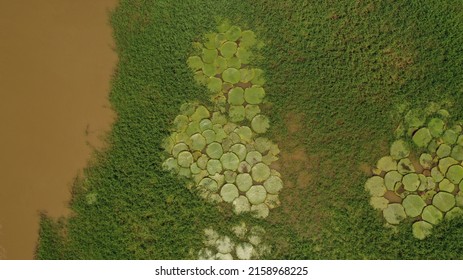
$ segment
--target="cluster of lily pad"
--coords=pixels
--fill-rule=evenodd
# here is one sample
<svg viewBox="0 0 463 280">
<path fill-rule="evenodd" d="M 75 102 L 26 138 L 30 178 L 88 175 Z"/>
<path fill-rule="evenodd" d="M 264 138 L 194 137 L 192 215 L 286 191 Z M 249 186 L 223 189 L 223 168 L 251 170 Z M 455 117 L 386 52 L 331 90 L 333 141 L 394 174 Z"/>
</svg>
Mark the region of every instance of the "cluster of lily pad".
<svg viewBox="0 0 463 280">
<path fill-rule="evenodd" d="M 210 201 L 231 203 L 236 214 L 248 212 L 261 219 L 268 216 L 269 210 L 279 205 L 278 193 L 283 187 L 280 173 L 269 166 L 278 159 L 279 147 L 267 138 L 260 136 L 269 129 L 269 119 L 262 113 L 259 105 L 264 102 L 265 92 L 263 86 L 264 82 L 261 69 L 248 67 L 252 47 L 256 42 L 254 33 L 249 30 L 243 31 L 237 26 L 225 27 L 223 32 L 208 34 L 199 56 L 191 56 L 188 60 L 188 64 L 195 72 L 196 78 L 207 86 L 212 93 L 213 109 L 197 103 L 187 103 L 182 106 L 180 115 L 175 118 L 173 132 L 166 140 L 164 147 L 170 155 L 163 163 L 164 168 L 175 172 L 182 176 L 193 179 L 196 188 L 202 197 Z"/>
<path fill-rule="evenodd" d="M 228 235 L 222 235 L 211 228 L 204 229 L 204 238 L 203 243 L 205 247 L 199 251 L 197 255 L 198 259 L 209 260 L 231 260 L 235 259 L 242 260 L 258 259 L 262 256 L 266 255 L 270 252 L 270 248 L 263 240 L 265 234 L 265 230 L 258 226 L 249 227 L 244 223 L 242 223 L 233 227 L 232 228 L 233 235 L 231 239 Z"/>
<path fill-rule="evenodd" d="M 427 111 L 421 112 L 411 109 L 406 115 L 398 130 L 398 136 L 403 136 L 393 142 L 390 148 L 390 154 L 379 159 L 373 171 L 374 175 L 366 181 L 365 188 L 371 195 L 370 204 L 376 209 L 382 210 L 383 215 L 388 225 L 396 225 L 409 218 L 413 221 L 412 230 L 414 236 L 419 239 L 423 239 L 430 235 L 433 227 L 438 224 L 444 219 L 451 219 L 463 215 L 463 137 L 461 124 L 450 125 L 449 112 L 433 104 Z M 414 151 L 410 151 L 413 146 Z"/>
</svg>

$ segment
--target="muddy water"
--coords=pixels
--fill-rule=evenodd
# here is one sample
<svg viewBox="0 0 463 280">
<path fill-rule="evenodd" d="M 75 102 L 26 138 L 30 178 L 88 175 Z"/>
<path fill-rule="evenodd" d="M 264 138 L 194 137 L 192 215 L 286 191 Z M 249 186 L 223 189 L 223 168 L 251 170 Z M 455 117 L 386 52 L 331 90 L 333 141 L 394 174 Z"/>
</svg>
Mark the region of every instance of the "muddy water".
<svg viewBox="0 0 463 280">
<path fill-rule="evenodd" d="M 108 101 L 109 83 L 116 61 L 107 13 L 116 5 L 117 0 L 0 0 L 0 208 L 0 258 L 13 259 L 32 259 L 36 244 L 39 218 L 38 213 L 43 210 L 53 217 L 68 214 L 67 203 L 70 197 L 70 187 L 74 178 L 86 164 L 93 148 L 102 146 L 101 138 L 109 129 L 114 116 Z"/>
</svg>

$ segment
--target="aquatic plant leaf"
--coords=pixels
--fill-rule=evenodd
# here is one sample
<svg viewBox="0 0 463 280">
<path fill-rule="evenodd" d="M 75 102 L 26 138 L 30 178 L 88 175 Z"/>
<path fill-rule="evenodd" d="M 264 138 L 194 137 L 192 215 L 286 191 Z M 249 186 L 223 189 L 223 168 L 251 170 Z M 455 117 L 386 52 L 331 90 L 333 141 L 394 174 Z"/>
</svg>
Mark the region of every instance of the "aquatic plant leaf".
<svg viewBox="0 0 463 280">
<path fill-rule="evenodd" d="M 432 137 L 428 128 L 424 127 L 422 128 L 421 128 L 413 134 L 412 141 L 419 147 L 427 147 L 429 143 L 432 139 Z"/>
<path fill-rule="evenodd" d="M 415 173 L 412 173 L 405 175 L 402 180 L 405 190 L 412 192 L 417 190 L 420 185 L 420 181 L 419 176 Z"/>
<path fill-rule="evenodd" d="M 440 171 L 439 171 L 438 167 L 435 167 L 431 169 L 431 176 L 436 183 L 438 183 L 442 181 L 444 177 Z"/>
<path fill-rule="evenodd" d="M 408 157 L 409 153 L 410 155 L 410 150 L 408 145 L 405 141 L 401 140 L 397 140 L 391 145 L 390 152 L 390 153 L 393 159 L 398 160 Z"/>
<path fill-rule="evenodd" d="M 247 173 L 241 173 L 243 174 L 238 174 L 236 178 L 236 184 L 239 190 L 243 192 L 245 192 L 249 190 L 249 189 L 252 185 L 253 181 L 251 175 Z"/>
<path fill-rule="evenodd" d="M 249 64 L 252 56 L 252 52 L 249 50 L 243 47 L 239 47 L 236 52 L 236 56 L 240 59 L 243 64 Z"/>
<path fill-rule="evenodd" d="M 191 139 L 191 149 L 194 150 L 198 150 L 200 151 L 204 149 L 206 145 L 206 139 L 200 134 L 196 134 L 192 135 L 190 139 Z"/>
<path fill-rule="evenodd" d="M 251 165 L 245 161 L 241 161 L 243 162 L 240 162 L 238 168 L 238 172 L 243 173 L 247 173 L 251 171 Z"/>
<path fill-rule="evenodd" d="M 232 145 L 229 150 L 230 151 L 234 153 L 238 156 L 239 160 L 242 161 L 245 159 L 247 152 L 246 146 L 240 143 L 239 143 Z"/>
<path fill-rule="evenodd" d="M 234 56 L 237 51 L 237 44 L 234 42 L 229 41 L 222 44 L 222 45 L 219 50 L 220 50 L 221 55 L 225 58 L 230 58 Z"/>
<path fill-rule="evenodd" d="M 451 145 L 455 144 L 459 136 L 457 132 L 451 129 L 449 129 L 445 131 L 442 137 L 443 141 L 447 144 Z"/>
<path fill-rule="evenodd" d="M 379 197 L 384 195 L 386 191 L 386 189 L 384 185 L 384 180 L 382 177 L 378 176 L 374 176 L 367 179 L 367 180 L 365 184 L 365 190 L 369 192 L 371 196 L 375 196 Z"/>
<path fill-rule="evenodd" d="M 221 74 L 228 68 L 227 59 L 221 56 L 218 56 L 215 60 L 213 64 L 214 64 L 216 72 L 216 74 Z M 222 83 L 221 84 L 222 86 Z"/>
<path fill-rule="evenodd" d="M 412 163 L 409 158 L 405 158 L 400 160 L 399 159 L 398 166 L 398 172 L 404 175 L 410 173 L 414 173 L 415 171 L 415 169 Z"/>
<path fill-rule="evenodd" d="M 269 214 L 269 208 L 265 203 L 261 203 L 261 204 L 251 206 L 251 212 L 254 217 L 259 218 L 265 219 Z"/>
<path fill-rule="evenodd" d="M 389 202 L 386 198 L 382 197 L 371 197 L 370 200 L 370 205 L 375 209 L 382 210 L 386 209 L 389 203 Z"/>
<path fill-rule="evenodd" d="M 423 208 L 427 205 L 419 195 L 408 195 L 402 202 L 402 204 L 404 208 L 407 215 L 412 218 L 417 217 L 422 214 Z"/>
<path fill-rule="evenodd" d="M 267 193 L 265 189 L 262 185 L 254 185 L 246 192 L 246 196 L 251 204 L 256 205 L 264 202 L 266 198 Z"/>
<path fill-rule="evenodd" d="M 190 119 L 195 122 L 199 122 L 200 121 L 203 119 L 208 118 L 210 117 L 210 113 L 208 109 L 205 107 L 201 105 L 197 107 L 195 111 L 191 116 Z"/>
<path fill-rule="evenodd" d="M 225 38 L 230 41 L 237 41 L 241 36 L 241 29 L 237 26 L 231 26 L 225 33 Z"/>
<path fill-rule="evenodd" d="M 444 218 L 447 220 L 453 220 L 455 218 L 459 218 L 463 217 L 463 209 L 459 207 L 454 207 L 446 213 Z"/>
<path fill-rule="evenodd" d="M 413 224 L 412 227 L 413 236 L 418 239 L 421 240 L 425 239 L 428 236 L 432 233 L 432 228 L 433 228 L 432 224 L 429 223 L 425 221 L 418 221 Z"/>
<path fill-rule="evenodd" d="M 451 157 L 458 161 L 463 161 L 463 146 L 457 145 L 455 146 L 454 146 L 451 153 Z"/>
<path fill-rule="evenodd" d="M 249 243 L 243 242 L 245 243 L 241 243 L 236 246 L 236 254 L 239 260 L 250 260 L 253 256 L 255 254 L 254 247 Z"/>
<path fill-rule="evenodd" d="M 232 204 L 233 206 L 233 210 L 235 214 L 239 214 L 248 212 L 251 210 L 251 206 L 246 196 L 240 195 L 239 197 L 234 200 Z"/>
<path fill-rule="evenodd" d="M 231 105 L 243 105 L 244 101 L 244 90 L 240 87 L 233 87 L 235 88 L 231 89 L 228 95 L 228 103 Z"/>
<path fill-rule="evenodd" d="M 280 200 L 279 199 L 278 195 L 272 194 L 267 194 L 267 195 L 266 199 L 264 203 L 268 206 L 269 209 L 273 209 L 280 206 L 281 204 Z"/>
<path fill-rule="evenodd" d="M 386 220 L 389 224 L 395 225 L 400 223 L 400 222 L 406 218 L 406 214 L 404 209 L 402 205 L 397 203 L 392 203 L 394 204 L 389 204 L 386 209 L 383 210 L 383 215 Z"/>
<path fill-rule="evenodd" d="M 265 116 L 260 114 L 258 115 L 257 115 L 252 119 L 251 124 L 252 129 L 257 133 L 265 133 L 270 126 L 269 121 L 269 119 Z"/>
<path fill-rule="evenodd" d="M 217 173 L 221 173 L 223 169 L 220 161 L 216 159 L 210 159 L 207 163 L 207 170 L 210 175 L 213 175 Z"/>
<path fill-rule="evenodd" d="M 442 191 L 448 192 L 450 193 L 454 191 L 455 187 L 455 186 L 449 179 L 445 178 L 439 183 L 439 190 Z"/>
<path fill-rule="evenodd" d="M 438 167 L 440 171 L 442 174 L 446 174 L 450 166 L 458 164 L 458 161 L 450 157 L 446 157 L 439 160 Z M 437 180 L 436 181 L 437 183 Z"/>
<path fill-rule="evenodd" d="M 258 163 L 252 167 L 251 172 L 251 173 L 253 180 L 260 183 L 260 182 L 264 182 L 270 175 L 270 169 L 266 164 L 262 163 Z"/>
<path fill-rule="evenodd" d="M 239 195 L 239 193 L 237 187 L 233 184 L 228 183 L 221 187 L 221 189 L 220 194 L 225 202 L 229 202 L 230 203 L 234 201 Z"/>
<path fill-rule="evenodd" d="M 449 210 L 455 206 L 455 198 L 452 194 L 442 191 L 440 192 L 439 192 L 433 197 L 432 204 L 437 207 L 440 211 L 445 212 L 449 211 Z"/>
<path fill-rule="evenodd" d="M 239 82 L 241 77 L 240 71 L 235 68 L 227 68 L 222 74 L 222 79 L 226 82 L 233 84 L 235 84 Z"/>
<path fill-rule="evenodd" d="M 235 180 L 237 176 L 237 173 L 229 170 L 228 170 L 224 172 L 224 178 L 225 182 L 230 183 L 235 183 Z"/>
<path fill-rule="evenodd" d="M 247 162 L 252 166 L 253 166 L 257 163 L 262 161 L 262 154 L 260 152 L 256 151 L 251 151 L 247 153 L 246 158 L 246 162 Z"/>
<path fill-rule="evenodd" d="M 449 156 L 451 152 L 451 147 L 449 145 L 445 144 L 441 144 L 438 148 L 436 152 L 436 153 L 439 158 L 443 158 Z"/>
<path fill-rule="evenodd" d="M 265 91 L 262 87 L 256 86 L 250 88 L 246 88 L 244 94 L 244 98 L 246 102 L 253 105 L 257 105 L 262 103 L 265 96 Z"/>
<path fill-rule="evenodd" d="M 197 70 L 202 69 L 203 65 L 203 62 L 199 56 L 192 56 L 188 58 L 187 63 L 190 68 L 194 70 Z"/>
<path fill-rule="evenodd" d="M 450 166 L 446 174 L 446 176 L 452 183 L 457 184 L 458 184 L 462 181 L 463 177 L 463 166 L 459 165 L 452 165 L 454 166 Z"/>
<path fill-rule="evenodd" d="M 422 167 L 426 169 L 430 169 L 433 163 L 433 159 L 431 155 L 427 153 L 424 153 L 420 155 L 419 162 Z"/>
<path fill-rule="evenodd" d="M 216 142 L 212 142 L 214 143 L 209 144 L 206 149 L 206 153 L 210 158 L 214 159 L 218 159 L 222 156 L 223 152 L 223 149 L 221 144 Z"/>
<path fill-rule="evenodd" d="M 164 170 L 171 171 L 178 171 L 179 168 L 178 163 L 176 158 L 170 157 L 163 162 L 162 166 Z"/>
<path fill-rule="evenodd" d="M 208 80 L 207 85 L 207 86 L 210 92 L 214 93 L 221 92 L 222 88 L 222 80 L 218 78 L 214 77 L 212 77 Z"/>
<path fill-rule="evenodd" d="M 240 69 L 242 65 L 241 60 L 235 56 L 232 57 L 227 59 L 227 66 L 230 68 Z"/>
<path fill-rule="evenodd" d="M 244 120 L 245 118 L 245 111 L 244 106 L 239 105 L 237 106 L 231 105 L 229 108 L 229 117 L 230 121 L 235 122 L 240 122 Z"/>
<path fill-rule="evenodd" d="M 259 69 L 255 69 L 254 72 L 254 77 L 251 81 L 252 84 L 254 85 L 263 86 L 265 82 L 265 80 L 263 70 Z"/>
<path fill-rule="evenodd" d="M 240 138 L 243 143 L 251 143 L 252 141 L 253 133 L 251 129 L 247 126 L 241 126 L 235 129 L 235 133 L 239 135 Z"/>
<path fill-rule="evenodd" d="M 199 168 L 196 162 L 195 161 L 192 165 L 191 163 L 190 169 L 191 173 L 195 175 L 200 173 L 203 170 Z"/>
<path fill-rule="evenodd" d="M 377 164 L 377 168 L 378 168 L 383 171 L 388 172 L 388 171 L 397 170 L 397 161 L 396 161 L 390 156 L 385 156 L 378 160 Z"/>
<path fill-rule="evenodd" d="M 427 222 L 431 224 L 435 225 L 439 224 L 442 220 L 443 219 L 443 215 L 441 211 L 433 205 L 429 205 L 425 207 L 422 213 L 422 219 Z"/>
<path fill-rule="evenodd" d="M 213 64 L 218 55 L 218 53 L 216 49 L 215 48 L 213 49 L 203 49 L 202 54 L 202 59 L 205 64 Z"/>
<path fill-rule="evenodd" d="M 246 30 L 242 32 L 241 35 L 242 36 L 240 40 L 240 47 L 250 47 L 256 44 L 257 40 L 254 32 L 250 30 Z"/>
<path fill-rule="evenodd" d="M 261 113 L 261 111 L 260 106 L 256 105 L 247 104 L 245 108 L 245 113 L 246 119 L 251 120 L 257 115 Z"/>
<path fill-rule="evenodd" d="M 224 153 L 221 157 L 220 160 L 222 163 L 224 169 L 226 170 L 230 170 L 234 171 L 237 170 L 239 163 L 240 162 L 238 156 L 232 152 L 226 152 L 228 153 Z"/>
<path fill-rule="evenodd" d="M 265 181 L 263 185 L 268 193 L 273 194 L 277 194 L 283 187 L 283 183 L 280 177 L 272 175 Z"/>
<path fill-rule="evenodd" d="M 173 124 L 175 128 L 175 131 L 180 132 L 181 132 L 185 131 L 188 126 L 189 122 L 189 120 L 187 116 L 183 115 L 178 115 L 174 120 Z"/>
<path fill-rule="evenodd" d="M 184 143 L 179 143 L 175 145 L 174 146 L 172 150 L 172 155 L 176 158 L 177 158 L 179 153 L 183 151 L 187 151 L 189 149 L 188 145 L 187 145 Z"/>
<path fill-rule="evenodd" d="M 429 121 L 428 126 L 429 130 L 432 136 L 436 138 L 437 138 L 441 136 L 444 130 L 445 126 L 445 122 L 442 120 L 438 118 L 433 118 Z"/>
<path fill-rule="evenodd" d="M 206 177 L 207 178 L 203 178 L 198 185 L 198 186 L 211 192 L 217 192 L 219 189 L 219 187 L 216 181 L 210 178 Z"/>
<path fill-rule="evenodd" d="M 385 174 L 384 179 L 384 185 L 386 186 L 387 190 L 394 191 L 397 183 L 402 181 L 403 175 L 401 174 L 397 171 L 393 170 Z"/>
<path fill-rule="evenodd" d="M 245 83 L 247 83 L 251 81 L 254 77 L 254 69 L 242 68 L 241 70 L 240 68 L 241 79 L 240 77 L 240 82 Z"/>
</svg>

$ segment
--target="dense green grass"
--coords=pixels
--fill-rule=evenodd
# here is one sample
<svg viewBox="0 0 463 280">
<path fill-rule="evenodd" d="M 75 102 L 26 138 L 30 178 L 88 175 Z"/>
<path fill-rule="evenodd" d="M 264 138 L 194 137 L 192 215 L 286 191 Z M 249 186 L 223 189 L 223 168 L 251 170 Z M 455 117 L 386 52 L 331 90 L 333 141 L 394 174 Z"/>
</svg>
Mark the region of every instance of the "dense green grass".
<svg viewBox="0 0 463 280">
<path fill-rule="evenodd" d="M 463 219 L 439 225 L 430 238 L 420 242 L 412 237 L 410 223 L 403 223 L 397 235 L 384 228 L 380 213 L 373 211 L 363 185 L 368 175 L 364 170 L 386 153 L 401 115 L 396 112 L 399 105 L 406 104 L 411 108 L 424 108 L 429 101 L 448 101 L 450 111 L 455 118 L 463 118 L 463 1 L 439 0 L 405 1 L 235 1 L 174 1 L 122 0 L 111 18 L 120 61 L 113 79 L 110 98 L 118 118 L 108 138 L 109 150 L 95 155 L 95 161 L 75 185 L 71 207 L 75 214 L 70 219 L 55 222 L 43 215 L 37 254 L 38 259 L 177 259 L 190 258 L 189 249 L 197 250 L 201 245 L 201 231 L 210 224 L 223 229 L 237 218 L 204 202 L 184 187 L 184 182 L 161 169 L 164 154 L 160 144 L 169 133 L 169 128 L 182 102 L 193 99 L 207 101 L 208 92 L 196 83 L 185 62 L 192 50 L 192 42 L 201 40 L 202 34 L 213 31 L 217 22 L 226 17 L 234 24 L 253 30 L 266 43 L 255 63 L 266 72 L 267 80 L 266 89 L 271 106 L 265 111 L 272 121 L 270 136 L 281 145 L 282 153 L 290 154 L 294 150 L 304 150 L 304 170 L 293 170 L 289 164 L 282 168 L 283 175 L 290 184 L 281 193 L 283 206 L 271 211 L 268 221 L 260 222 L 269 232 L 269 242 L 275 246 L 273 259 L 463 259 Z M 297 181 L 302 171 L 310 179 Z M 295 124 L 295 130 L 286 126 Z M 96 203 L 87 203 L 96 197 Z"/>
</svg>

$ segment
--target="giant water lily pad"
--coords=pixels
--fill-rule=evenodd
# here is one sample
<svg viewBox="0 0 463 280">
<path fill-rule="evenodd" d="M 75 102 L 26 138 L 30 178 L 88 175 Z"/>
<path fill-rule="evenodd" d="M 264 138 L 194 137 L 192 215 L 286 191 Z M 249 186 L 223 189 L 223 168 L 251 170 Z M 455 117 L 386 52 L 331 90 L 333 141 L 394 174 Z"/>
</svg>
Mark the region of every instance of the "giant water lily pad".
<svg viewBox="0 0 463 280">
<path fill-rule="evenodd" d="M 259 182 L 263 182 L 269 178 L 270 174 L 270 169 L 266 164 L 262 163 L 257 163 L 256 165 L 252 167 L 251 172 L 252 177 L 254 181 Z"/>
<path fill-rule="evenodd" d="M 204 63 L 203 66 L 202 70 L 204 74 L 205 75 L 209 77 L 209 78 L 204 79 L 207 84 L 212 76 L 213 77 L 216 73 L 216 68 L 214 64 L 210 63 Z"/>
<path fill-rule="evenodd" d="M 238 172 L 243 173 L 247 173 L 251 171 L 251 166 L 248 162 L 244 161 L 242 161 L 241 163 L 240 161 L 238 168 Z"/>
<path fill-rule="evenodd" d="M 245 192 L 249 190 L 252 185 L 253 181 L 251 175 L 247 173 L 241 173 L 243 174 L 238 174 L 236 178 L 236 184 L 238 188 L 240 191 Z"/>
<path fill-rule="evenodd" d="M 415 172 L 415 169 L 412 163 L 409 158 L 403 158 L 405 159 L 401 159 L 398 163 L 398 172 L 404 175 L 406 174 Z"/>
<path fill-rule="evenodd" d="M 252 119 L 251 124 L 252 129 L 257 133 L 265 133 L 269 127 L 269 121 L 267 117 L 263 115 L 259 114 Z"/>
<path fill-rule="evenodd" d="M 434 182 L 438 183 L 442 181 L 444 177 L 442 173 L 441 173 L 437 167 L 435 167 L 431 169 L 431 176 L 434 181 Z"/>
<path fill-rule="evenodd" d="M 458 138 L 458 133 L 452 129 L 449 129 L 445 131 L 442 137 L 443 141 L 447 144 L 451 145 L 455 144 Z"/>
<path fill-rule="evenodd" d="M 389 204 L 386 209 L 383 210 L 383 215 L 386 220 L 389 224 L 395 225 L 400 223 L 400 222 L 406 218 L 406 214 L 404 209 L 402 205 L 397 203 L 392 203 L 394 204 Z"/>
<path fill-rule="evenodd" d="M 261 110 L 259 106 L 258 105 L 254 105 L 248 104 L 247 106 L 246 104 L 245 111 L 246 119 L 251 120 L 257 115 L 261 113 Z"/>
<path fill-rule="evenodd" d="M 206 107 L 199 105 L 194 112 L 190 117 L 192 121 L 195 121 L 199 123 L 202 119 L 208 118 L 210 117 L 210 113 L 208 109 Z"/>
<path fill-rule="evenodd" d="M 451 147 L 448 145 L 444 143 L 439 146 L 436 152 L 436 153 L 439 158 L 443 158 L 449 156 L 451 152 Z"/>
<path fill-rule="evenodd" d="M 402 180 L 405 190 L 410 191 L 416 191 L 420 185 L 420 181 L 419 176 L 415 173 L 412 173 L 405 175 Z"/>
<path fill-rule="evenodd" d="M 430 132 L 432 136 L 436 138 L 441 136 L 444 130 L 445 125 L 444 121 L 438 118 L 434 118 L 429 121 L 428 126 Z"/>
<path fill-rule="evenodd" d="M 427 146 L 432 139 L 432 136 L 428 128 L 424 127 L 414 133 L 412 139 L 417 146 L 420 147 L 427 147 Z"/>
<path fill-rule="evenodd" d="M 209 144 L 215 141 L 216 141 L 216 132 L 215 134 L 214 130 L 206 130 L 202 132 L 202 134 L 206 141 L 206 144 Z"/>
<path fill-rule="evenodd" d="M 395 160 L 390 156 L 384 156 L 386 157 L 382 157 L 377 163 L 377 168 L 378 168 L 383 171 L 387 172 L 393 170 L 397 170 L 397 161 Z"/>
<path fill-rule="evenodd" d="M 389 202 L 386 198 L 382 197 L 371 197 L 370 200 L 370 205 L 375 209 L 382 210 L 386 209 L 389 203 Z"/>
<path fill-rule="evenodd" d="M 192 56 L 188 58 L 187 63 L 190 68 L 194 70 L 198 70 L 202 68 L 203 64 L 203 62 L 199 56 Z"/>
<path fill-rule="evenodd" d="M 459 207 L 455 207 L 446 213 L 444 218 L 447 220 L 451 220 L 455 218 L 459 218 L 463 217 L 463 209 Z"/>
<path fill-rule="evenodd" d="M 269 214 L 269 207 L 264 203 L 263 203 L 256 205 L 252 205 L 250 210 L 252 213 L 254 217 L 259 218 L 265 219 Z"/>
<path fill-rule="evenodd" d="M 422 213 L 422 219 L 427 222 L 431 224 L 435 225 L 439 224 L 442 221 L 443 215 L 441 211 L 439 211 L 439 209 L 432 205 L 429 205 L 425 207 Z"/>
<path fill-rule="evenodd" d="M 373 196 L 379 197 L 384 195 L 386 191 L 386 189 L 384 185 L 384 180 L 382 177 L 378 176 L 373 176 L 368 179 L 365 184 L 365 188 L 368 192 L 369 190 L 370 195 Z"/>
<path fill-rule="evenodd" d="M 181 132 L 185 130 L 187 128 L 189 121 L 188 117 L 184 115 L 178 115 L 174 120 L 174 122 L 173 123 L 177 132 Z"/>
<path fill-rule="evenodd" d="M 206 153 L 210 158 L 214 159 L 218 159 L 222 156 L 223 152 L 223 149 L 221 144 L 216 142 L 212 142 L 214 143 L 209 144 L 206 149 Z"/>
<path fill-rule="evenodd" d="M 463 177 L 463 166 L 459 165 L 454 165 L 449 167 L 447 173 L 446 172 L 446 176 L 452 183 L 456 184 L 458 184 L 462 181 Z"/>
<path fill-rule="evenodd" d="M 409 145 L 404 141 L 402 140 L 397 140 L 391 145 L 390 152 L 390 153 L 393 159 L 398 160 L 408 157 L 408 156 L 410 153 Z"/>
<path fill-rule="evenodd" d="M 403 200 L 402 204 L 405 210 L 406 214 L 410 217 L 415 217 L 419 216 L 422 212 L 423 208 L 427 205 L 426 204 L 420 196 L 416 195 L 409 195 Z"/>
<path fill-rule="evenodd" d="M 240 59 L 243 64 L 248 64 L 250 61 L 252 54 L 252 52 L 245 48 L 241 47 L 240 46 L 236 52 L 236 56 Z"/>
<path fill-rule="evenodd" d="M 237 187 L 233 184 L 228 183 L 221 187 L 221 189 L 220 194 L 225 202 L 229 202 L 230 203 L 234 201 L 239 195 L 239 193 Z"/>
<path fill-rule="evenodd" d="M 246 196 L 251 204 L 256 205 L 264 202 L 266 198 L 267 192 L 263 186 L 261 185 L 254 185 L 246 192 Z"/>
<path fill-rule="evenodd" d="M 283 183 L 280 177 L 272 175 L 263 183 L 265 184 L 263 184 L 267 192 L 271 194 L 277 194 L 283 187 Z"/>
<path fill-rule="evenodd" d="M 256 37 L 253 31 L 250 30 L 246 30 L 241 33 L 240 46 L 243 47 L 250 47 L 254 45 L 257 42 Z"/>
<path fill-rule="evenodd" d="M 241 29 L 237 26 L 231 26 L 225 33 L 225 38 L 230 41 L 237 41 L 241 36 Z"/>
<path fill-rule="evenodd" d="M 240 71 L 235 68 L 228 68 L 222 73 L 222 77 L 224 81 L 233 84 L 235 84 L 239 82 L 241 77 Z"/>
<path fill-rule="evenodd" d="M 252 129 L 247 126 L 242 126 L 235 129 L 235 132 L 239 135 L 241 139 L 244 143 L 248 143 L 252 142 L 252 138 L 253 134 Z"/>
<path fill-rule="evenodd" d="M 229 42 L 225 42 L 220 48 L 220 52 L 223 57 L 227 58 L 231 58 L 236 53 L 237 49 L 237 44 L 234 42 L 233 42 L 227 41 Z"/>
<path fill-rule="evenodd" d="M 240 214 L 242 213 L 249 212 L 251 208 L 251 206 L 247 198 L 247 197 L 241 195 L 233 201 L 232 206 L 233 204 L 233 209 L 236 214 Z"/>
<path fill-rule="evenodd" d="M 235 153 L 231 152 L 226 152 L 228 153 L 224 153 L 221 157 L 220 160 L 222 163 L 224 169 L 233 171 L 237 170 L 238 166 L 240 161 L 238 157 Z"/>
<path fill-rule="evenodd" d="M 193 158 L 192 154 L 188 151 L 183 151 L 178 154 L 178 165 L 182 167 L 189 168 L 190 166 L 193 162 Z"/>
<path fill-rule="evenodd" d="M 265 92 L 263 88 L 261 87 L 253 87 L 251 88 L 246 88 L 244 94 L 245 101 L 250 104 L 255 105 L 261 104 L 265 96 Z"/>
<path fill-rule="evenodd" d="M 458 161 L 450 157 L 448 157 L 440 159 L 438 165 L 439 169 L 442 174 L 446 174 L 450 166 L 458 164 Z"/>
<path fill-rule="evenodd" d="M 220 161 L 216 159 L 210 159 L 207 164 L 207 170 L 210 175 L 214 175 L 214 174 L 222 172 L 223 168 L 222 169 L 222 165 Z"/>
<path fill-rule="evenodd" d="M 254 69 L 243 68 L 239 70 L 241 74 L 240 82 L 245 83 L 247 83 L 254 78 Z"/>
<path fill-rule="evenodd" d="M 178 165 L 177 159 L 170 157 L 164 161 L 162 165 L 163 169 L 167 170 L 168 171 L 178 171 L 179 166 Z"/>
<path fill-rule="evenodd" d="M 179 143 L 175 145 L 174 145 L 172 149 L 172 155 L 175 157 L 177 157 L 179 153 L 183 151 L 187 151 L 189 146 L 184 143 Z"/>
<path fill-rule="evenodd" d="M 420 155 L 419 162 L 422 167 L 426 169 L 430 169 L 433 163 L 433 159 L 431 155 L 426 153 L 424 153 Z"/>
<path fill-rule="evenodd" d="M 251 151 L 247 153 L 246 158 L 246 162 L 247 162 L 252 166 L 256 164 L 257 163 L 262 161 L 262 154 L 258 151 Z"/>
<path fill-rule="evenodd" d="M 449 211 L 449 210 L 455 206 L 455 199 L 454 195 L 451 194 L 446 192 L 440 191 L 442 192 L 439 192 L 433 197 L 432 204 L 437 207 L 440 211 L 445 212 Z"/>
<path fill-rule="evenodd" d="M 222 88 L 222 80 L 218 78 L 214 77 L 212 77 L 208 80 L 207 85 L 208 88 L 210 92 L 216 93 L 221 92 Z"/>
<path fill-rule="evenodd" d="M 254 77 L 251 81 L 251 82 L 253 85 L 257 85 L 262 86 L 265 82 L 265 80 L 263 70 L 259 69 L 255 69 L 255 73 Z"/>
<path fill-rule="evenodd" d="M 242 105 L 244 102 L 244 90 L 240 87 L 235 87 L 229 91 L 228 96 L 228 101 L 230 105 Z"/>
<path fill-rule="evenodd" d="M 415 222 L 412 226 L 412 230 L 414 237 L 420 240 L 422 240 L 424 239 L 432 233 L 432 228 L 433 228 L 432 224 L 429 223 L 425 221 L 417 221 L 419 222 Z"/>
<path fill-rule="evenodd" d="M 439 189 L 440 191 L 444 191 L 450 193 L 454 191 L 455 187 L 456 186 L 452 183 L 446 178 L 444 178 L 439 184 Z"/>
<path fill-rule="evenodd" d="M 463 146 L 457 145 L 455 146 L 454 146 L 451 153 L 451 157 L 459 161 L 463 161 Z"/>
<path fill-rule="evenodd" d="M 235 56 L 232 57 L 227 59 L 227 66 L 230 68 L 240 69 L 241 67 L 241 60 Z"/>
<path fill-rule="evenodd" d="M 228 170 L 224 172 L 224 180 L 228 183 L 235 183 L 236 178 L 237 174 L 237 173 L 233 171 Z"/>
<path fill-rule="evenodd" d="M 206 145 L 206 139 L 200 134 L 195 134 L 191 136 L 191 146 L 192 150 L 198 150 L 200 151 L 204 149 Z"/>
<path fill-rule="evenodd" d="M 216 74 L 220 74 L 228 68 L 227 60 L 223 57 L 222 56 L 218 56 L 214 62 L 214 65 L 216 69 Z"/>
<path fill-rule="evenodd" d="M 408 125 L 409 127 L 416 128 L 420 127 L 425 124 L 426 117 L 421 111 L 417 110 L 410 110 L 405 116 L 404 120 Z"/>
<path fill-rule="evenodd" d="M 245 159 L 247 152 L 246 146 L 242 145 L 244 144 L 237 143 L 237 144 L 232 145 L 229 150 L 230 151 L 234 153 L 238 156 L 239 160 L 242 161 Z"/>
<path fill-rule="evenodd" d="M 219 188 L 219 187 L 216 181 L 210 178 L 205 177 L 207 178 L 202 179 L 199 184 L 200 187 L 212 192 L 217 192 Z"/>
<path fill-rule="evenodd" d="M 229 109 L 229 116 L 231 121 L 236 122 L 240 122 L 244 120 L 245 118 L 245 111 L 244 107 L 240 105 L 236 106 L 232 105 Z"/>
<path fill-rule="evenodd" d="M 206 63 L 213 63 L 216 58 L 217 58 L 218 54 L 217 50 L 215 49 L 203 49 L 202 54 L 202 60 Z"/>
<path fill-rule="evenodd" d="M 394 191 L 396 187 L 396 184 L 401 182 L 403 177 L 404 176 L 397 171 L 393 170 L 385 174 L 384 179 L 384 185 L 386 186 L 387 190 Z"/>
</svg>

